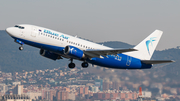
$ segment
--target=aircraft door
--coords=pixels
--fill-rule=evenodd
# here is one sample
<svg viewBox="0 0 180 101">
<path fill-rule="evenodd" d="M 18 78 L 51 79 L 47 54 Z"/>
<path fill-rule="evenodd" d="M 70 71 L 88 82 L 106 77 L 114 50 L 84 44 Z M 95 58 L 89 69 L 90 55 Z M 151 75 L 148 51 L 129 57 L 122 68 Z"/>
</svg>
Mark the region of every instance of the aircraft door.
<svg viewBox="0 0 180 101">
<path fill-rule="evenodd" d="M 130 66 L 132 58 L 131 56 L 127 56 L 127 61 L 126 66 Z"/>
<path fill-rule="evenodd" d="M 36 37 L 36 36 L 38 32 L 37 28 L 33 26 L 32 27 L 31 35 L 32 37 Z"/>
</svg>

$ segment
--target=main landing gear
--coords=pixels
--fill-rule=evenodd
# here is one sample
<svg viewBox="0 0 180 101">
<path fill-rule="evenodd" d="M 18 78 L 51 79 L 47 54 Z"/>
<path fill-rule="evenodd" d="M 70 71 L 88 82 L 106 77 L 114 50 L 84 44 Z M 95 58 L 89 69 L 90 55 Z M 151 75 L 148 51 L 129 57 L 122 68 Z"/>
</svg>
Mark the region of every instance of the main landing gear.
<svg viewBox="0 0 180 101">
<path fill-rule="evenodd" d="M 88 67 L 88 63 L 86 62 L 84 62 L 80 65 L 84 68 L 87 68 Z"/>
<path fill-rule="evenodd" d="M 71 63 L 70 62 L 68 66 L 70 67 L 68 68 L 72 68 L 71 69 L 75 67 L 75 63 L 74 65 L 73 60 L 72 58 L 70 59 Z"/>
<path fill-rule="evenodd" d="M 69 63 L 68 67 L 72 69 L 75 68 L 75 64 L 73 63 L 73 59 L 72 58 L 70 59 L 71 63 Z M 88 66 L 88 62 L 84 61 L 81 65 L 83 68 L 87 68 Z"/>
</svg>

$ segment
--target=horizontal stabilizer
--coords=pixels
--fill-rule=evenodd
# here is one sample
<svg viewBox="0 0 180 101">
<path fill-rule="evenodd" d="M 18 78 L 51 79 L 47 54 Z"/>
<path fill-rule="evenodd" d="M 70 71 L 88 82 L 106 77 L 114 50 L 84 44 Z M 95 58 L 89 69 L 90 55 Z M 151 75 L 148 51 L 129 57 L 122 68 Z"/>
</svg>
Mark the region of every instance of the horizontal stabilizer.
<svg viewBox="0 0 180 101">
<path fill-rule="evenodd" d="M 167 63 L 174 62 L 176 61 L 170 60 L 141 60 L 142 63 L 149 64 L 156 64 Z"/>
</svg>

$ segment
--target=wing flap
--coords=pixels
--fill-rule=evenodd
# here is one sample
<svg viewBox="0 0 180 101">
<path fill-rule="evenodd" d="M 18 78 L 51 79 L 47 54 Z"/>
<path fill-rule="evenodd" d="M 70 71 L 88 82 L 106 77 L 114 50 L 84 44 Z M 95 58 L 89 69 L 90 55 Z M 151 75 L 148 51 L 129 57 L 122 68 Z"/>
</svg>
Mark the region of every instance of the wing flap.
<svg viewBox="0 0 180 101">
<path fill-rule="evenodd" d="M 158 64 L 165 63 L 176 62 L 173 60 L 141 60 L 142 63 L 149 64 Z"/>
<path fill-rule="evenodd" d="M 84 53 L 90 57 L 97 57 L 109 55 L 115 55 L 126 52 L 137 51 L 136 49 L 110 49 L 106 50 L 85 50 Z"/>
</svg>

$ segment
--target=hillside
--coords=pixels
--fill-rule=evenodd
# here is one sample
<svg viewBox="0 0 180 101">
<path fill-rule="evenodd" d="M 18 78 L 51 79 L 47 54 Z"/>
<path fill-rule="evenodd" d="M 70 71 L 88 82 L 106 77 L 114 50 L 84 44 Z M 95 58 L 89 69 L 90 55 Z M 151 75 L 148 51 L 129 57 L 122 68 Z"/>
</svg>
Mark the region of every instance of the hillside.
<svg viewBox="0 0 180 101">
<path fill-rule="evenodd" d="M 39 55 L 39 49 L 31 47 L 27 45 L 24 45 L 24 49 L 25 50 L 21 51 L 18 50 L 19 44 L 15 43 L 13 39 L 4 31 L 0 31 L 0 53 L 1 58 L 0 59 L 0 69 L 3 71 L 10 72 L 26 70 L 47 69 L 45 68 L 54 68 L 68 66 L 66 65 L 70 62 L 66 59 L 54 61 L 43 57 Z M 180 56 L 180 50 L 173 48 L 175 49 L 171 49 L 160 51 L 156 51 L 153 56 L 153 59 L 172 59 L 176 61 L 178 61 L 175 63 L 166 65 L 166 66 L 162 68 L 165 69 L 167 68 L 169 71 L 169 67 L 173 67 L 178 69 L 176 70 L 179 70 L 179 68 L 177 68 L 180 64 L 180 62 L 178 62 L 180 60 L 179 54 Z M 134 46 L 126 43 L 114 41 L 110 42 L 99 43 L 110 47 L 117 48 L 130 48 Z M 74 62 L 77 63 L 77 66 L 80 66 L 80 62 L 76 61 Z"/>
<path fill-rule="evenodd" d="M 9 72 L 19 71 L 26 70 L 47 69 L 45 68 L 56 68 L 62 66 L 66 66 L 67 61 L 68 63 L 67 59 L 56 61 L 51 60 L 43 57 L 39 55 L 39 49 L 31 47 L 27 45 L 24 45 L 24 49 L 23 51 L 19 51 L 18 47 L 20 46 L 19 44 L 15 43 L 13 39 L 4 31 L 0 31 L 0 50 L 0 57 L 1 55 L 0 62 L 0 68 L 2 71 Z"/>
</svg>

